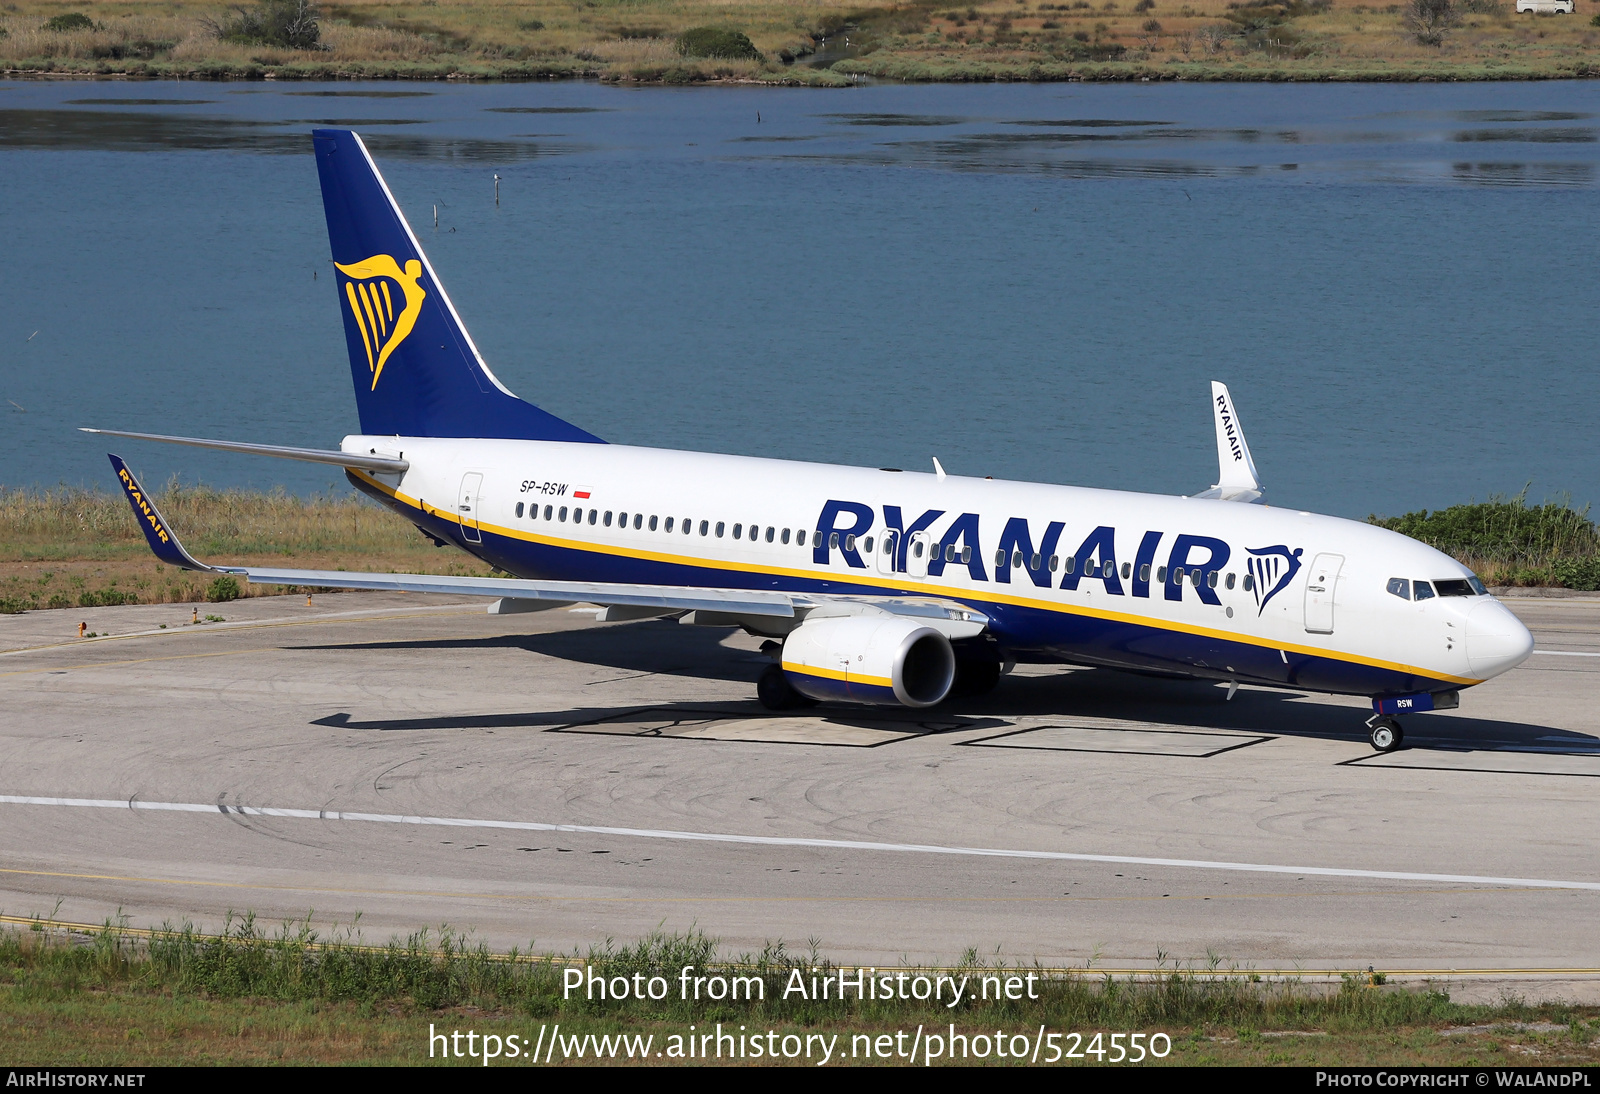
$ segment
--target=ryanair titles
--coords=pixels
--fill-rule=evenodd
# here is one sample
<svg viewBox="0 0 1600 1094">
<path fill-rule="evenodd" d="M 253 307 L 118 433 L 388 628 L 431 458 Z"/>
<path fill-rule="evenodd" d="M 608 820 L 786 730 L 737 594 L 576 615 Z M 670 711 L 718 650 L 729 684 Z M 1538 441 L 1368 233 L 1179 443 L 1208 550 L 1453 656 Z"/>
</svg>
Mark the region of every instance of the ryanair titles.
<svg viewBox="0 0 1600 1094">
<path fill-rule="evenodd" d="M 946 510 L 931 509 L 913 517 L 894 504 L 883 506 L 883 530 L 875 540 L 868 536 L 878 522 L 876 510 L 864 503 L 829 499 L 820 511 L 813 543 L 813 563 L 824 566 L 833 564 L 835 552 L 851 568 L 917 576 L 939 577 L 952 568 L 965 569 L 972 581 L 1007 584 L 1027 581 L 1040 588 L 1078 589 L 1083 582 L 1100 582 L 1108 595 L 1151 598 L 1153 583 L 1160 586 L 1165 600 L 1182 601 L 1186 584 L 1199 601 L 1215 606 L 1221 603 L 1215 587 L 1234 552 L 1227 543 L 1212 536 L 1175 534 L 1163 557 L 1158 557 L 1166 533 L 1155 529 L 1141 533 L 1131 559 L 1118 555 L 1116 528 L 1098 525 L 1075 546 L 1062 543 L 1065 521 L 1033 523 L 1022 517 L 1007 518 L 991 551 L 983 547 L 978 513 L 958 513 L 945 522 Z M 1290 583 L 1300 568 L 1301 550 L 1277 545 L 1251 549 L 1246 584 L 1261 609 Z M 1273 561 L 1269 571 L 1256 561 L 1265 555 Z"/>
</svg>

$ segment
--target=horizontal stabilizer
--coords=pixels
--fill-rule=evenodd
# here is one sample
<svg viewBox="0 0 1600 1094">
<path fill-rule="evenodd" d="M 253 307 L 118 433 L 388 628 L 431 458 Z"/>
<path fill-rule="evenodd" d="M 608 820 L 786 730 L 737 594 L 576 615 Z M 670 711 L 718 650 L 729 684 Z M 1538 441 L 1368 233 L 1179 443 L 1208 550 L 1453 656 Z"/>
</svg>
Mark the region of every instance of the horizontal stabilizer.
<svg viewBox="0 0 1600 1094">
<path fill-rule="evenodd" d="M 361 455 L 332 450 L 312 449 L 284 446 L 106 430 L 84 427 L 79 427 L 82 432 L 184 445 L 354 468 L 380 473 L 402 473 L 409 469 L 409 462 L 401 459 L 371 455 Z"/>
<path fill-rule="evenodd" d="M 1212 380 L 1212 406 L 1215 424 L 1219 465 L 1218 483 L 1194 497 L 1241 502 L 1262 502 L 1265 492 L 1261 484 L 1230 393 L 1225 384 Z"/>
</svg>

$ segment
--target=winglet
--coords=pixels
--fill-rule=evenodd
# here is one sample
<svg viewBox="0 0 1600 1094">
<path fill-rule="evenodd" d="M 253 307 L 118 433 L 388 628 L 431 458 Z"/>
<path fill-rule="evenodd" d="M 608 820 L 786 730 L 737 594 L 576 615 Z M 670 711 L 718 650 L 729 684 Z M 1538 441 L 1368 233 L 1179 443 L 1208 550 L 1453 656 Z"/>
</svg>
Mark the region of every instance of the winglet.
<svg viewBox="0 0 1600 1094">
<path fill-rule="evenodd" d="M 1219 480 L 1210 490 L 1200 493 L 1195 497 L 1244 502 L 1260 502 L 1265 495 L 1229 390 L 1225 384 L 1213 380 L 1211 386 L 1219 465 Z"/>
<path fill-rule="evenodd" d="M 142 486 L 127 467 L 122 458 L 114 454 L 107 454 L 133 510 L 136 519 L 144 533 L 154 554 L 162 561 L 180 568 L 205 572 L 222 573 L 231 571 L 220 570 L 197 562 L 185 550 Z"/>
</svg>

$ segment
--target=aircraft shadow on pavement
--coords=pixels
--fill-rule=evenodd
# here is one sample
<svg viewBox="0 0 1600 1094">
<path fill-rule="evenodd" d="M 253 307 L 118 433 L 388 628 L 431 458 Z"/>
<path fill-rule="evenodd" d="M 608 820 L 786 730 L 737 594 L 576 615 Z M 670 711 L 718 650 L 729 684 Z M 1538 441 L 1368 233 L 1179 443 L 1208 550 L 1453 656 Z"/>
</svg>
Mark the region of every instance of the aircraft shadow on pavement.
<svg viewBox="0 0 1600 1094">
<path fill-rule="evenodd" d="M 1289 737 L 1365 741 L 1368 709 L 1300 691 L 1241 689 L 1228 701 L 1225 688 L 1213 681 L 1160 678 L 1107 669 L 1064 667 L 1048 675 L 1009 675 L 988 695 L 950 701 L 936 711 L 962 719 L 1053 718 L 1089 717 L 1132 721 L 1187 730 L 1220 730 Z M 650 621 L 532 634 L 294 647 L 303 650 L 474 650 L 519 649 L 562 661 L 598 666 L 624 673 L 748 682 L 750 700 L 662 702 L 647 705 L 650 710 L 743 718 L 771 715 L 754 701 L 754 681 L 768 660 L 752 651 L 725 644 L 733 628 L 685 627 L 671 621 Z M 1547 754 L 1600 752 L 1600 737 L 1529 723 L 1477 718 L 1454 713 L 1411 716 L 1403 721 L 1408 749 L 1536 751 Z M 614 718 L 646 708 L 634 703 L 627 706 L 362 721 L 342 712 L 311 723 L 353 729 L 400 730 L 505 728 L 552 729 Z M 883 709 L 869 715 L 871 721 L 919 720 L 924 712 Z M 814 714 L 841 722 L 859 716 L 843 705 L 824 705 Z M 1462 699 L 1470 710 L 1470 689 Z"/>
</svg>

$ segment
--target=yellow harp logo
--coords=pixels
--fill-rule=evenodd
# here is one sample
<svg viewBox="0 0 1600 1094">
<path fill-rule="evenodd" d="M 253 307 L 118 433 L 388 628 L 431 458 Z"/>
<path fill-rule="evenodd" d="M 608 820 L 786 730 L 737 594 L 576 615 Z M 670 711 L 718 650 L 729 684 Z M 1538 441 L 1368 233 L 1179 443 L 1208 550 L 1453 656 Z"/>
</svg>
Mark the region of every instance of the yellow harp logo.
<svg viewBox="0 0 1600 1094">
<path fill-rule="evenodd" d="M 377 255 L 365 260 L 346 265 L 335 263 L 337 269 L 346 275 L 345 293 L 364 344 L 375 390 L 387 359 L 412 331 L 427 292 L 419 284 L 422 271 L 420 261 L 408 260 L 403 272 L 392 256 Z"/>
</svg>

